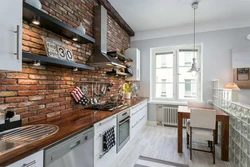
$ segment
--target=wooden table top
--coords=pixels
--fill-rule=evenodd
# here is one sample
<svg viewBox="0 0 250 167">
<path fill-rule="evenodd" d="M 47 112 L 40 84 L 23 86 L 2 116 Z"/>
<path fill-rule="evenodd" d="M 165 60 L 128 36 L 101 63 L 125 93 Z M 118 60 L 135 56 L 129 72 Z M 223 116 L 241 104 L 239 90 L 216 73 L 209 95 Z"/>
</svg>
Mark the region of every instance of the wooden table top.
<svg viewBox="0 0 250 167">
<path fill-rule="evenodd" d="M 228 116 L 224 111 L 216 107 L 194 107 L 196 106 L 192 107 L 184 106 L 179 106 L 178 108 L 178 112 L 181 113 L 190 113 L 190 109 L 192 108 L 196 108 L 207 109 L 216 110 L 216 115 L 224 116 Z"/>
<path fill-rule="evenodd" d="M 14 150 L 6 153 L 2 155 L 0 155 L 0 166 L 6 166 L 38 151 L 62 139 L 81 131 L 88 128 L 92 126 L 96 123 L 103 120 L 124 110 L 138 104 L 143 101 L 149 98 L 147 98 L 141 97 L 143 98 L 133 99 L 125 102 L 129 104 L 129 105 L 120 109 L 115 110 L 111 112 L 109 111 L 101 111 L 89 110 L 83 109 L 85 110 L 79 110 L 79 109 L 73 112 L 49 118 L 45 120 L 39 121 L 28 125 L 37 124 L 53 124 L 58 126 L 59 127 L 59 131 L 53 135 L 50 136 L 46 138 Z"/>
</svg>

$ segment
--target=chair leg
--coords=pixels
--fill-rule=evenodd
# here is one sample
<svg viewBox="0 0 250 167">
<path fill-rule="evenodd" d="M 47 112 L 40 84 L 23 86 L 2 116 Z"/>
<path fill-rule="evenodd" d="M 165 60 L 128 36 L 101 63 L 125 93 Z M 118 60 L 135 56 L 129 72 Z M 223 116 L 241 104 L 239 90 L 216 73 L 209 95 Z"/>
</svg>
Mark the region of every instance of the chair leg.
<svg viewBox="0 0 250 167">
<path fill-rule="evenodd" d="M 192 127 L 190 127 L 190 160 L 192 160 Z"/>
<path fill-rule="evenodd" d="M 189 135 L 190 134 L 186 133 L 187 139 L 187 148 L 189 148 Z"/>
</svg>

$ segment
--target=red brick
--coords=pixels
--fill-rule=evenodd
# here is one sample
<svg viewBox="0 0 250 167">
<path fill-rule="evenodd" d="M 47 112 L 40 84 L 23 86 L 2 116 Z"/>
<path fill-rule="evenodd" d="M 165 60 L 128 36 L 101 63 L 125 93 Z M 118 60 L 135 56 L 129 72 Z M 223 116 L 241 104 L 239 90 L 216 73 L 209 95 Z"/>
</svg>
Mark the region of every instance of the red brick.
<svg viewBox="0 0 250 167">
<path fill-rule="evenodd" d="M 0 91 L 2 91 L 6 90 L 6 86 L 4 86 L 0 85 Z"/>
<path fill-rule="evenodd" d="M 36 112 L 22 112 L 24 113 L 20 113 L 20 115 L 21 119 L 33 116 L 37 115 L 36 114 Z"/>
<path fill-rule="evenodd" d="M 15 91 L 0 91 L 0 97 L 5 97 L 16 96 L 17 94 L 17 92 Z"/>
<path fill-rule="evenodd" d="M 59 105 L 68 105 L 72 102 L 68 101 L 63 101 L 59 103 L 61 104 Z"/>
<path fill-rule="evenodd" d="M 0 85 L 15 85 L 17 83 L 15 79 L 0 79 Z"/>
<path fill-rule="evenodd" d="M 5 103 L 0 105 L 0 110 L 4 110 L 8 108 L 15 108 L 16 106 L 16 104 L 14 103 L 7 103 L 9 104 Z"/>
<path fill-rule="evenodd" d="M 25 106 L 24 108 L 17 108 L 13 110 L 17 113 L 17 114 L 25 112 L 29 111 L 28 110 Z"/>
<path fill-rule="evenodd" d="M 22 72 L 27 73 L 33 74 L 37 74 L 38 72 L 38 70 L 37 69 L 27 68 L 22 68 Z"/>
<path fill-rule="evenodd" d="M 52 75 L 52 78 L 54 75 L 52 75 L 53 73 L 52 71 L 48 71 L 48 70 L 40 70 L 38 71 L 38 74 L 49 74 L 49 75 Z M 53 78 L 52 79 L 53 79 Z"/>
<path fill-rule="evenodd" d="M 4 98 L 0 98 L 0 104 L 4 103 Z"/>
<path fill-rule="evenodd" d="M 46 108 L 54 107 L 59 106 L 59 103 L 57 102 L 53 102 L 55 103 L 50 103 L 46 104 Z"/>
<path fill-rule="evenodd" d="M 54 84 L 57 85 L 64 85 L 65 83 L 65 81 L 54 81 Z"/>
<path fill-rule="evenodd" d="M 25 85 L 33 85 L 37 84 L 37 81 L 35 80 L 30 80 L 18 79 L 18 84 Z"/>
<path fill-rule="evenodd" d="M 49 94 L 51 95 L 46 95 L 46 99 L 57 98 L 59 97 L 59 94 Z"/>
<path fill-rule="evenodd" d="M 7 78 L 28 78 L 28 74 L 18 73 L 7 73 Z"/>
<path fill-rule="evenodd" d="M 35 96 L 29 96 L 29 100 L 33 101 L 40 100 L 44 99 L 45 97 L 42 95 L 39 95 Z"/>
<path fill-rule="evenodd" d="M 65 92 L 65 89 L 58 89 L 54 90 L 54 93 L 61 93 Z"/>
<path fill-rule="evenodd" d="M 42 45 L 44 44 L 43 40 L 35 38 L 31 38 L 31 41 Z"/>
<path fill-rule="evenodd" d="M 61 114 L 65 114 L 73 112 L 72 108 L 70 108 L 68 109 L 63 110 L 62 109 Z"/>
<path fill-rule="evenodd" d="M 26 29 L 23 29 L 23 34 L 25 34 L 32 37 L 39 38 L 40 38 L 40 35 L 39 34 Z"/>
<path fill-rule="evenodd" d="M 29 89 L 32 90 L 42 90 L 46 88 L 46 86 L 44 85 L 33 85 L 29 86 Z"/>
<path fill-rule="evenodd" d="M 46 76 L 40 75 L 29 74 L 29 78 L 32 79 L 47 79 Z"/>
<path fill-rule="evenodd" d="M 54 117 L 60 115 L 61 114 L 60 111 L 56 111 L 58 112 L 52 112 L 48 114 L 47 115 L 48 119 L 50 117 Z"/>
<path fill-rule="evenodd" d="M 38 90 L 38 94 L 40 95 L 40 94 L 44 95 L 51 94 L 54 92 L 51 90 Z"/>
<path fill-rule="evenodd" d="M 46 115 L 44 114 L 39 114 L 41 115 L 37 115 L 29 118 L 29 122 L 36 122 L 37 121 L 46 119 Z"/>
<path fill-rule="evenodd" d="M 54 84 L 53 83 L 53 81 L 43 80 L 39 80 L 39 84 L 42 85 Z"/>
<path fill-rule="evenodd" d="M 0 72 L 0 78 L 4 78 L 6 75 L 5 73 Z"/>
<path fill-rule="evenodd" d="M 36 95 L 37 93 L 37 91 L 33 90 L 35 91 L 31 90 L 27 90 L 29 91 L 18 91 L 18 95 L 21 96 L 25 96 Z"/>
<path fill-rule="evenodd" d="M 31 48 L 31 53 L 41 55 L 46 55 L 46 52 L 43 50 L 39 49 Z"/>
<path fill-rule="evenodd" d="M 39 99 L 38 104 L 45 104 L 53 102 L 52 101 L 52 99 L 42 99 L 44 100 L 40 100 Z"/>
<path fill-rule="evenodd" d="M 70 81 L 72 80 L 72 77 L 61 77 L 61 80 L 65 80 Z"/>
<path fill-rule="evenodd" d="M 5 97 L 5 102 L 9 103 L 22 102 L 27 100 L 29 98 L 25 97 L 7 97 L 6 99 Z"/>
<path fill-rule="evenodd" d="M 9 85 L 11 86 L 7 86 L 7 90 L 27 90 L 28 88 L 28 86 L 22 85 Z"/>
<path fill-rule="evenodd" d="M 52 112 L 52 108 L 48 109 L 47 108 L 45 109 L 40 110 L 39 109 L 38 114 L 48 113 Z"/>
<path fill-rule="evenodd" d="M 28 118 L 23 118 L 22 121 L 22 126 L 24 126 L 28 124 Z"/>
<path fill-rule="evenodd" d="M 24 107 L 34 105 L 38 104 L 36 103 L 38 102 L 30 101 L 26 101 L 28 102 L 23 102 L 18 104 L 18 107 Z"/>
<path fill-rule="evenodd" d="M 27 107 L 29 108 L 29 111 L 34 111 L 42 109 L 46 108 L 45 107 L 45 105 L 34 105 L 36 106 L 31 106 Z"/>
<path fill-rule="evenodd" d="M 23 40 L 28 40 L 29 41 L 31 39 L 30 36 L 29 36 L 25 34 L 23 34 L 22 37 Z"/>
<path fill-rule="evenodd" d="M 66 106 L 61 106 L 57 107 L 54 107 L 53 110 L 56 111 L 60 111 L 66 108 L 64 107 Z"/>
<path fill-rule="evenodd" d="M 59 97 L 61 98 L 57 97 L 59 98 L 55 98 L 54 97 L 53 102 L 60 102 L 65 101 L 65 97 Z"/>
</svg>

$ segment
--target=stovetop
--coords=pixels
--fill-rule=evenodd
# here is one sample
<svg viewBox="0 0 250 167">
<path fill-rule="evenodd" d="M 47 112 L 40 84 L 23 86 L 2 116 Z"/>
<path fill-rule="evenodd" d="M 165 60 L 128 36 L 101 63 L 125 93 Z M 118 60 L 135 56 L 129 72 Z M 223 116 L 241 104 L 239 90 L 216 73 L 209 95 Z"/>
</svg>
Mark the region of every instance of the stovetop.
<svg viewBox="0 0 250 167">
<path fill-rule="evenodd" d="M 123 107 L 127 105 L 125 104 L 110 103 L 106 103 L 104 104 L 100 104 L 92 105 L 84 109 L 99 110 L 109 111 L 113 111 L 115 110 Z"/>
</svg>

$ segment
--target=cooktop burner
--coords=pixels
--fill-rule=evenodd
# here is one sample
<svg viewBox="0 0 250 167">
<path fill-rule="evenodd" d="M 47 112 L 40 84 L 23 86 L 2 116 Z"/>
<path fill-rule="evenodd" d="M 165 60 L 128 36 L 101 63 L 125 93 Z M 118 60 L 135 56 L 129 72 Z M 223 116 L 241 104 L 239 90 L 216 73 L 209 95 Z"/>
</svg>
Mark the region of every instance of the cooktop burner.
<svg viewBox="0 0 250 167">
<path fill-rule="evenodd" d="M 88 109 L 97 110 L 112 111 L 120 108 L 126 106 L 125 104 L 110 103 L 107 103 L 103 104 L 99 104 L 93 105 L 89 107 L 85 108 Z"/>
</svg>

